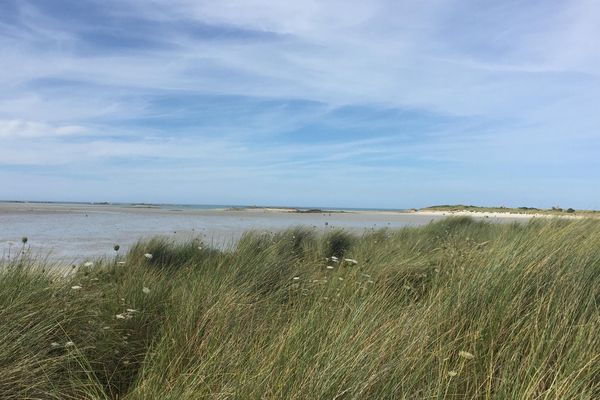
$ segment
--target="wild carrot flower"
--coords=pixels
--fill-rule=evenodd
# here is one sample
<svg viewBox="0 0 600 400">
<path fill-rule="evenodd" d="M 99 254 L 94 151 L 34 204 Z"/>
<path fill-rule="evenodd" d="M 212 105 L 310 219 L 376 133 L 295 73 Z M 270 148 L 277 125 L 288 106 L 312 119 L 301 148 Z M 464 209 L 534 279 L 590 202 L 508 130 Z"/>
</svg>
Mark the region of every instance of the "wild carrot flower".
<svg viewBox="0 0 600 400">
<path fill-rule="evenodd" d="M 337 278 L 341 281 L 345 280 L 343 279 L 345 278 L 339 277 Z"/>
<path fill-rule="evenodd" d="M 146 253 L 145 252 L 144 257 L 148 259 L 152 259 L 153 257 L 153 255 L 149 253 Z"/>
<path fill-rule="evenodd" d="M 143 287 L 142 291 L 144 294 L 148 294 L 150 293 L 150 289 L 147 287 Z"/>
<path fill-rule="evenodd" d="M 124 314 L 117 314 L 116 317 L 118 319 L 128 319 L 128 317 Z"/>
<path fill-rule="evenodd" d="M 89 261 L 87 262 L 86 262 L 82 265 L 85 267 L 91 267 L 93 266 L 93 262 Z"/>
<path fill-rule="evenodd" d="M 468 360 L 470 360 L 474 359 L 475 356 L 471 353 L 466 351 L 459 351 L 459 356 Z"/>
<path fill-rule="evenodd" d="M 330 259 L 331 257 L 331 261 L 336 262 L 340 261 L 339 260 L 336 256 L 331 256 Z"/>
<path fill-rule="evenodd" d="M 117 261 L 117 265 L 123 265 L 127 264 L 123 261 L 119 261 L 118 263 Z"/>
<path fill-rule="evenodd" d="M 329 265 L 325 267 L 327 268 L 325 269 L 332 270 L 334 269 L 334 267 Z"/>
<path fill-rule="evenodd" d="M 73 290 L 78 290 L 82 289 L 82 286 L 78 285 L 75 285 L 70 288 Z"/>
<path fill-rule="evenodd" d="M 292 278 L 294 279 L 292 280 L 296 281 L 300 280 L 300 277 L 297 276 Z"/>
</svg>

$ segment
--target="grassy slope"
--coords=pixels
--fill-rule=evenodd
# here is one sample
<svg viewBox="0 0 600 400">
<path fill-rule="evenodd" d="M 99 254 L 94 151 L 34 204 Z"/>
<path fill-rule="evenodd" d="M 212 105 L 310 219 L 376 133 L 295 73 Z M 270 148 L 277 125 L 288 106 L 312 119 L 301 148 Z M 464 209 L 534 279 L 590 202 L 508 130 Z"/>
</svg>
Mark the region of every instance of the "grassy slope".
<svg viewBox="0 0 600 400">
<path fill-rule="evenodd" d="M 46 272 L 25 257 L 2 267 L 0 288 L 0 399 L 42 398 L 214 399 L 400 398 L 589 399 L 600 398 L 600 221 L 535 221 L 525 225 L 491 225 L 457 217 L 422 228 L 375 232 L 359 238 L 336 231 L 323 238 L 301 228 L 276 235 L 248 233 L 231 253 L 198 248 L 198 244 L 173 245 L 159 239 L 140 244 L 127 255 L 125 266 L 109 262 L 62 278 Z M 331 255 L 356 258 L 358 265 L 325 261 Z"/>
</svg>

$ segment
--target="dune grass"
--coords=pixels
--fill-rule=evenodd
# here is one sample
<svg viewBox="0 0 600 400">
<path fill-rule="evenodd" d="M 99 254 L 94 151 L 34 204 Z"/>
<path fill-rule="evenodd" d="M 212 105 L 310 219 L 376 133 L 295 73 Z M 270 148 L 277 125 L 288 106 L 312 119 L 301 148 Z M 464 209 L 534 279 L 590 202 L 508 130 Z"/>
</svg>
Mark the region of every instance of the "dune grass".
<svg viewBox="0 0 600 400">
<path fill-rule="evenodd" d="M 64 276 L 25 255 L 2 262 L 0 276 L 0 399 L 485 399 L 600 399 L 600 221 L 533 221 L 527 224 L 489 224 L 456 217 L 423 228 L 374 231 L 359 237 L 337 230 L 322 236 L 301 227 L 277 234 L 248 232 L 231 252 L 204 248 L 194 241 L 178 245 L 159 238 L 137 244 L 119 263 L 111 259 Z"/>
</svg>

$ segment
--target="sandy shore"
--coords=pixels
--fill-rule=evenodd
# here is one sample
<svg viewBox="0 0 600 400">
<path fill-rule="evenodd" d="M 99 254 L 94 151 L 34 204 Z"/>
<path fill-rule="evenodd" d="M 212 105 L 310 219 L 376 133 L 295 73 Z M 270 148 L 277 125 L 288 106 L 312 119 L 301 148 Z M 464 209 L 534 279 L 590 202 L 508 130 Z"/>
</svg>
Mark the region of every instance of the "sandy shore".
<svg viewBox="0 0 600 400">
<path fill-rule="evenodd" d="M 446 211 L 424 210 L 415 211 L 415 214 L 433 216 L 443 216 L 447 217 L 454 216 L 467 216 L 477 218 L 487 218 L 502 219 L 502 218 L 515 219 L 550 218 L 579 219 L 587 218 L 586 216 L 578 215 L 563 215 L 553 214 L 531 213 L 522 213 L 500 212 L 480 212 L 463 210 L 465 211 Z"/>
</svg>

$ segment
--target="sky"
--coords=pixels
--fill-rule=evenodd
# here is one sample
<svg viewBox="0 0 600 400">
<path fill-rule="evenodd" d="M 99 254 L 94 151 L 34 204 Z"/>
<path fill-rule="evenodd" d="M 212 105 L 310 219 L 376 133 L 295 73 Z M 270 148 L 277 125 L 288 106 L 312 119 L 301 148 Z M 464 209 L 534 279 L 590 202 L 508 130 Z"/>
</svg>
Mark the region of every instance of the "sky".
<svg viewBox="0 0 600 400">
<path fill-rule="evenodd" d="M 600 2 L 592 0 L 475 1 L 461 0 L 279 1 L 275 0 L 0 0 L 0 200 L 90 201 L 386 208 L 417 208 L 437 204 L 459 204 L 591 208 L 600 208 Z"/>
</svg>

